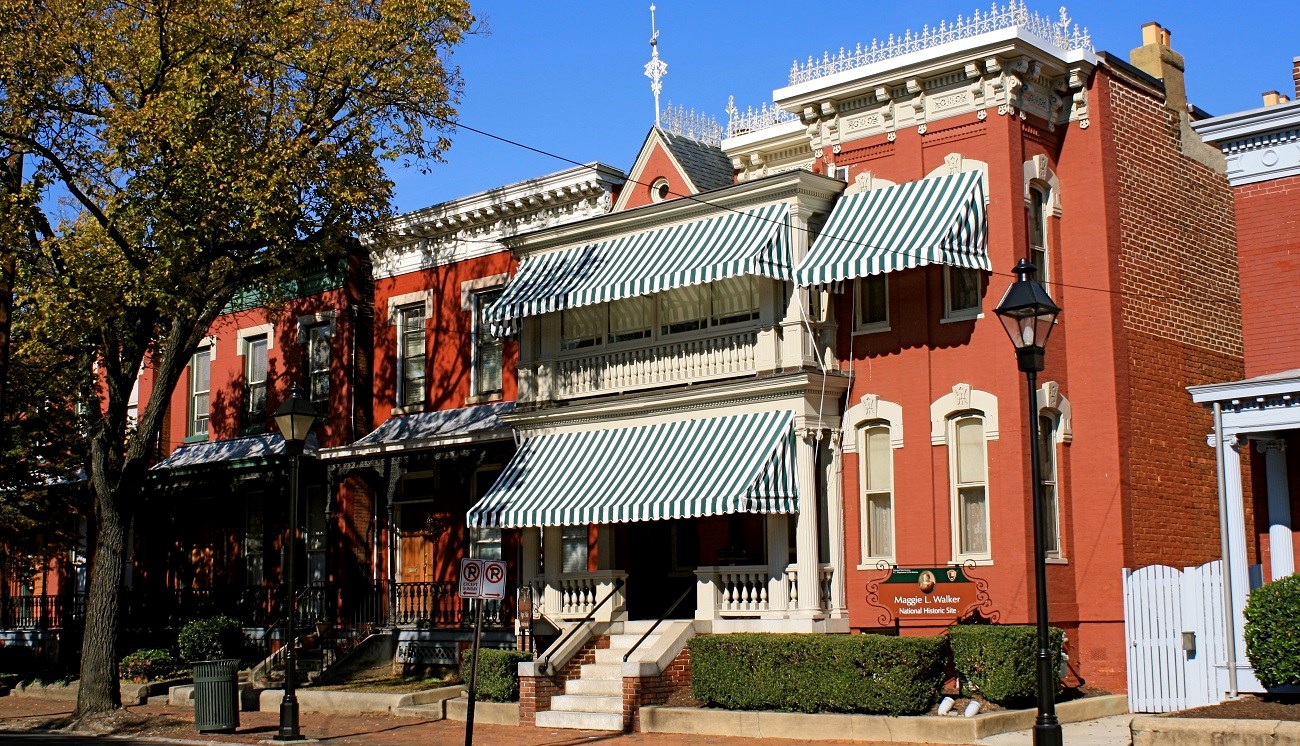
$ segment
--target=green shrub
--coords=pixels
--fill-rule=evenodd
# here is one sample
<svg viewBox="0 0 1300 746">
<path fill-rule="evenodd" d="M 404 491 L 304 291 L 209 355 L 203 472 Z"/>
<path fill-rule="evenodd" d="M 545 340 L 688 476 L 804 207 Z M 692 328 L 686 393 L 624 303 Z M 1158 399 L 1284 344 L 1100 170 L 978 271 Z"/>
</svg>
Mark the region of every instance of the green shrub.
<svg viewBox="0 0 1300 746">
<path fill-rule="evenodd" d="M 1300 627 L 1296 621 L 1300 616 L 1300 575 L 1293 575 L 1261 586 L 1250 593 L 1244 614 L 1246 620 L 1245 627 L 1246 654 L 1259 681 L 1267 687 L 1294 685 L 1300 684 Z"/>
<path fill-rule="evenodd" d="M 939 697 L 946 660 L 946 640 L 943 636 L 897 637 L 878 635 L 840 635 L 745 633 L 694 637 L 689 643 L 694 698 L 729 709 L 764 709 L 805 712 L 857 712 L 896 715 L 925 713 Z"/>
<path fill-rule="evenodd" d="M 948 630 L 955 669 L 963 685 L 995 703 L 1013 706 L 1032 701 L 1037 694 L 1037 636 L 1035 627 L 1028 625 L 957 625 Z M 1061 689 L 1058 673 L 1065 633 L 1060 628 L 1049 628 L 1049 639 L 1053 676 L 1058 693 Z"/>
<path fill-rule="evenodd" d="M 532 660 L 532 654 L 523 651 L 482 648 L 479 651 L 479 660 L 476 683 L 476 699 L 485 701 L 510 702 L 518 700 L 519 692 L 518 663 Z M 471 650 L 467 649 L 462 653 L 461 676 L 468 685 L 475 658 Z"/>
<path fill-rule="evenodd" d="M 184 661 L 188 662 L 235 658 L 241 657 L 248 644 L 246 636 L 238 623 L 229 617 L 219 615 L 211 618 L 188 621 L 181 629 L 177 641 L 180 658 Z"/>
<path fill-rule="evenodd" d="M 142 649 L 128 655 L 121 660 L 120 667 L 120 677 L 139 683 L 167 678 L 179 672 L 183 667 L 168 651 L 160 649 Z"/>
</svg>

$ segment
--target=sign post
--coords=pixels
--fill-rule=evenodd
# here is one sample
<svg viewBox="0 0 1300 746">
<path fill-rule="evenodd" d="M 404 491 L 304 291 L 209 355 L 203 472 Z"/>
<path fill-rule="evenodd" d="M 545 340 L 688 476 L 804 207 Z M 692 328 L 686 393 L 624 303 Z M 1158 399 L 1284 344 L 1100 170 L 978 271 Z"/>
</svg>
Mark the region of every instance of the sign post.
<svg viewBox="0 0 1300 746">
<path fill-rule="evenodd" d="M 473 662 L 470 674 L 469 701 L 467 707 L 465 746 L 472 746 L 474 716 L 476 697 L 478 658 L 480 647 L 483 616 L 483 600 L 488 599 L 500 600 L 505 596 L 506 563 L 498 560 L 461 559 L 458 594 L 462 598 L 469 599 L 475 611 L 475 630 L 472 647 L 472 656 Z"/>
</svg>

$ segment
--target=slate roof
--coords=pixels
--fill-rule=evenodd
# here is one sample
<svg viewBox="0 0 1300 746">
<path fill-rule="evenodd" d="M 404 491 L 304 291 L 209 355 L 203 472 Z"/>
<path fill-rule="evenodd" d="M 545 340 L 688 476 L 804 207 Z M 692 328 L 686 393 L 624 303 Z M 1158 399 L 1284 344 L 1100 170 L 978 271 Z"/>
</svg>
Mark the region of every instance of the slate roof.
<svg viewBox="0 0 1300 746">
<path fill-rule="evenodd" d="M 284 440 L 280 434 L 264 434 L 224 440 L 181 445 L 167 457 L 153 466 L 152 470 L 179 469 L 266 458 L 284 453 Z M 305 450 L 310 453 L 320 448 L 314 432 L 309 434 Z"/>
<path fill-rule="evenodd" d="M 360 448 L 411 441 L 484 434 L 495 431 L 508 432 L 511 428 L 498 417 L 513 411 L 515 403 L 511 401 L 486 404 L 453 409 L 394 416 L 367 435 L 352 444 L 349 448 Z"/>
<path fill-rule="evenodd" d="M 700 193 L 734 185 L 733 170 L 730 160 L 718 146 L 710 145 L 660 128 L 658 132 L 672 154 L 681 165 L 687 176 Z"/>
</svg>

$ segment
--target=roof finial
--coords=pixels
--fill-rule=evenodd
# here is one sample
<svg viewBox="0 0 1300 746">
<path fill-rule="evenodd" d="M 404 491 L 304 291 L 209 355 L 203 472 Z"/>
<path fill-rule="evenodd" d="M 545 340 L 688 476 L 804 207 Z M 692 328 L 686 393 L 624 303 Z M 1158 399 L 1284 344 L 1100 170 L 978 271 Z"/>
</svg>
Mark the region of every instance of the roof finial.
<svg viewBox="0 0 1300 746">
<path fill-rule="evenodd" d="M 645 75 L 650 78 L 655 101 L 655 126 L 660 127 L 660 114 L 659 99 L 662 89 L 662 79 L 668 72 L 668 64 L 659 59 L 657 44 L 658 32 L 655 26 L 655 4 L 650 5 L 652 28 L 650 43 L 652 50 L 652 58 L 645 66 Z"/>
</svg>

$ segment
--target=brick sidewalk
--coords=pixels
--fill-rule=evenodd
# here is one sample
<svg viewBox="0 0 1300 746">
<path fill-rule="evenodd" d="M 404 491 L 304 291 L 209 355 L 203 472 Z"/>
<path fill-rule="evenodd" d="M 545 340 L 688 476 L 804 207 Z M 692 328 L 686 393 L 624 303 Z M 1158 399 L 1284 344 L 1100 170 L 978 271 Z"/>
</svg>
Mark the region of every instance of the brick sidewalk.
<svg viewBox="0 0 1300 746">
<path fill-rule="evenodd" d="M 318 739 L 333 746 L 464 746 L 465 724 L 456 720 L 431 721 L 382 715 L 366 716 L 349 716 L 303 713 L 300 717 L 300 731 L 306 737 Z M 620 734 L 595 731 L 560 730 L 475 724 L 474 743 L 484 746 L 510 745 L 527 746 L 577 746 L 581 744 L 620 746 L 789 746 L 802 741 L 778 739 L 667 734 Z M 272 738 L 278 730 L 278 713 L 240 712 L 240 727 L 235 734 L 200 734 L 193 728 L 193 709 L 150 704 L 127 708 L 128 713 L 144 721 L 142 726 L 119 729 L 113 734 L 141 738 L 216 744 L 230 743 L 253 744 Z M 0 730 L 12 732 L 30 730 L 47 721 L 70 715 L 73 702 L 7 696 L 0 698 Z M 825 746 L 884 746 L 881 742 L 837 741 L 817 741 Z M 934 746 L 929 744 L 910 744 L 909 746 Z"/>
</svg>

